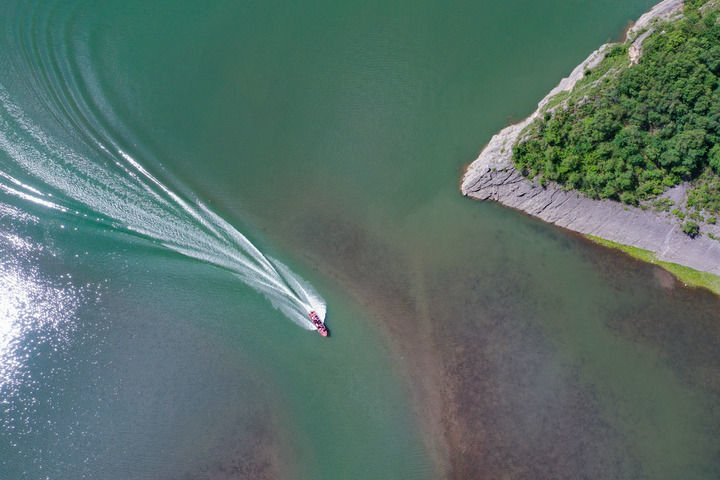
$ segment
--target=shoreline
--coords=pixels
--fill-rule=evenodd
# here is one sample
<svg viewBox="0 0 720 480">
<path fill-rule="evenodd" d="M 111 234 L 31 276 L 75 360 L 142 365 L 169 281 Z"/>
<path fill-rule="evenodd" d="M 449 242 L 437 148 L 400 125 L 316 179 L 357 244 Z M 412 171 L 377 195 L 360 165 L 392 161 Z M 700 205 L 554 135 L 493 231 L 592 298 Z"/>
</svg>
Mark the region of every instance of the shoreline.
<svg viewBox="0 0 720 480">
<path fill-rule="evenodd" d="M 657 264 L 672 263 L 710 274 L 720 275 L 720 242 L 705 235 L 692 238 L 682 232 L 679 224 L 670 214 L 626 205 L 617 201 L 592 199 L 579 192 L 554 184 L 543 187 L 525 177 L 515 169 L 512 157 L 512 149 L 525 128 L 544 112 L 550 101 L 557 101 L 556 95 L 571 91 L 579 80 L 583 78 L 585 70 L 597 66 L 613 43 L 607 43 L 595 50 L 539 102 L 536 110 L 521 122 L 506 127 L 492 137 L 474 162 L 465 170 L 461 182 L 461 194 L 479 200 L 492 200 L 529 214 L 547 222 L 587 236 L 597 237 L 621 245 L 652 252 L 658 260 Z M 683 6 L 683 0 L 663 0 L 643 15 L 628 29 L 626 37 L 636 36 L 631 48 L 631 61 L 636 62 L 639 57 L 642 43 L 647 34 L 637 35 L 656 19 L 671 20 L 679 14 Z M 703 231 L 720 238 L 720 226 L 703 224 Z M 677 185 L 661 196 L 684 194 L 684 185 Z"/>
<path fill-rule="evenodd" d="M 619 250 L 633 258 L 656 265 L 662 268 L 673 275 L 677 280 L 683 283 L 686 287 L 703 288 L 707 289 L 720 296 L 720 276 L 697 270 L 675 263 L 667 262 L 659 260 L 653 252 L 622 244 L 590 235 L 583 235 L 584 238 L 596 244 L 612 249 Z"/>
</svg>

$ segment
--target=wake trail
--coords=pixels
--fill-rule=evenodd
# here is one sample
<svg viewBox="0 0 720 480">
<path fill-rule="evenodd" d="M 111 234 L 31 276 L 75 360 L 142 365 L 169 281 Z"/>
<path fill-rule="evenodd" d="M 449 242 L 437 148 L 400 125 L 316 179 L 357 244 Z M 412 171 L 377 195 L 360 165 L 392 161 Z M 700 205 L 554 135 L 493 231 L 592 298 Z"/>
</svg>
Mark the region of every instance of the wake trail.
<svg viewBox="0 0 720 480">
<path fill-rule="evenodd" d="M 0 191 L 8 195 L 68 214 L 81 216 L 90 221 L 146 239 L 187 257 L 212 264 L 232 272 L 236 277 L 266 297 L 272 305 L 298 325 L 309 330 L 315 329 L 307 314 L 314 309 L 324 321 L 327 304 L 312 286 L 279 261 L 265 255 L 243 234 L 197 199 L 184 198 L 168 187 L 111 139 L 104 141 L 94 137 L 93 160 L 54 140 L 30 119 L 11 99 L 6 89 L 0 84 Z"/>
</svg>

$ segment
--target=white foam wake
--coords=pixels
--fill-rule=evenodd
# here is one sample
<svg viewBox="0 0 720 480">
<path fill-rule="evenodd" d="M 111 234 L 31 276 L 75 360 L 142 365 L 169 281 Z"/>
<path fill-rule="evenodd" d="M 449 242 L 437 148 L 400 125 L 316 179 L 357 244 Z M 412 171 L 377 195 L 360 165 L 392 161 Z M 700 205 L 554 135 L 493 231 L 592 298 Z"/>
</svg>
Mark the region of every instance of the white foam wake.
<svg viewBox="0 0 720 480">
<path fill-rule="evenodd" d="M 244 235 L 198 200 L 185 198 L 174 192 L 148 171 L 134 158 L 111 140 L 94 139 L 97 158 L 88 158 L 54 140 L 29 119 L 19 107 L 12 102 L 6 90 L 0 84 L 0 152 L 0 191 L 42 206 L 85 217 L 92 216 L 91 220 L 140 236 L 182 254 L 229 270 L 249 286 L 261 293 L 280 311 L 303 328 L 314 329 L 307 314 L 314 309 L 324 321 L 327 305 L 310 285 L 277 260 L 263 254 Z"/>
</svg>

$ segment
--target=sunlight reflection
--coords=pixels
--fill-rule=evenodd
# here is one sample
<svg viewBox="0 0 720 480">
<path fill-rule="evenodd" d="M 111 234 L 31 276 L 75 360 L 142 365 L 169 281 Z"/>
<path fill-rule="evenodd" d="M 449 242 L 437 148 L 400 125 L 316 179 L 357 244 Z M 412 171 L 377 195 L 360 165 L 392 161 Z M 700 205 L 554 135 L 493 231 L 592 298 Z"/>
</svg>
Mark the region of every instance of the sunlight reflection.
<svg viewBox="0 0 720 480">
<path fill-rule="evenodd" d="M 33 392 L 42 386 L 43 378 L 53 374 L 53 369 L 37 371 L 36 364 L 47 360 L 48 355 L 65 350 L 70 343 L 75 329 L 74 317 L 84 295 L 65 277 L 46 274 L 37 264 L 44 256 L 44 248 L 13 232 L 0 228 L 0 413 L 0 423 L 3 429 L 24 429 L 23 424 L 28 427 L 36 401 Z M 6 219 L 12 215 L 17 222 L 16 211 L 0 204 L 0 211 Z M 33 217 L 26 216 L 21 223 L 35 223 Z"/>
</svg>

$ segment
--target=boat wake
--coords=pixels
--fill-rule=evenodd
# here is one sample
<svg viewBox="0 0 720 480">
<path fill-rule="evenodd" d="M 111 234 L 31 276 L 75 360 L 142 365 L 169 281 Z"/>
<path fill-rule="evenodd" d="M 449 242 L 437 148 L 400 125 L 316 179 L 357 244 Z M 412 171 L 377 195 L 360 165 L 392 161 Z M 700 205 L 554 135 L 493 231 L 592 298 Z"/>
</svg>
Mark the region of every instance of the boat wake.
<svg viewBox="0 0 720 480">
<path fill-rule="evenodd" d="M 264 295 L 272 305 L 298 325 L 309 330 L 315 329 L 307 314 L 315 310 L 324 321 L 327 305 L 310 285 L 278 260 L 264 254 L 241 233 L 191 194 L 182 195 L 175 192 L 147 170 L 130 154 L 110 138 L 92 135 L 84 140 L 91 154 L 83 154 L 56 141 L 35 123 L 12 100 L 7 90 L 0 84 L 0 192 L 23 200 L 142 238 L 191 258 L 215 265 L 231 272 L 249 286 Z"/>
</svg>

